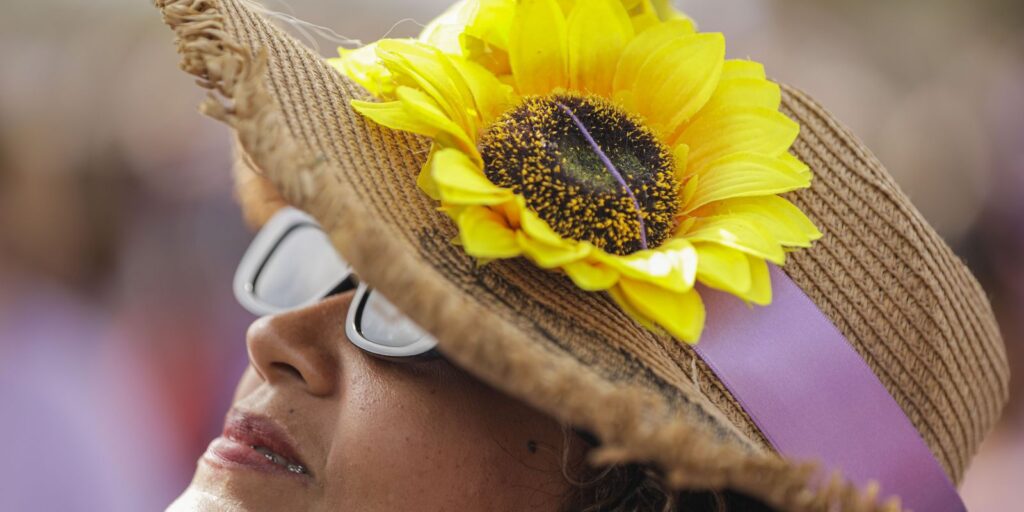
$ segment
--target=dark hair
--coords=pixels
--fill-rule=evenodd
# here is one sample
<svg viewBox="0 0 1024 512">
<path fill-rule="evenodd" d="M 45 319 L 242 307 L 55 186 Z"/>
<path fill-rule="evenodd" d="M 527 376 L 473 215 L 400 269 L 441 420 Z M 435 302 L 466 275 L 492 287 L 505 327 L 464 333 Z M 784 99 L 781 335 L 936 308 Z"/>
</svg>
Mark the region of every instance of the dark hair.
<svg viewBox="0 0 1024 512">
<path fill-rule="evenodd" d="M 563 503 L 562 512 L 665 512 L 680 511 L 709 512 L 732 511 L 769 511 L 773 509 L 754 499 L 729 491 L 674 491 L 668 486 L 659 470 L 653 466 L 642 464 L 625 464 L 596 468 L 584 462 L 574 462 L 575 458 L 585 459 L 586 452 L 599 444 L 591 435 L 566 428 L 562 462 L 563 475 L 572 486 Z M 581 453 L 583 457 L 572 457 Z"/>
</svg>

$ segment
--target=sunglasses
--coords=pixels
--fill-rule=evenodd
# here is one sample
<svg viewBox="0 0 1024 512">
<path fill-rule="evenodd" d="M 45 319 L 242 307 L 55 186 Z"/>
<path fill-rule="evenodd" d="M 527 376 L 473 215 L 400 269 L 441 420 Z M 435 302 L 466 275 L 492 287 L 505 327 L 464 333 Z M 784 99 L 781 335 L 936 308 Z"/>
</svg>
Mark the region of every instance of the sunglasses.
<svg viewBox="0 0 1024 512">
<path fill-rule="evenodd" d="M 426 357 L 435 355 L 436 340 L 405 316 L 380 294 L 359 280 L 350 266 L 337 252 L 326 234 L 312 217 L 294 208 L 284 208 L 275 214 L 257 234 L 242 258 L 234 277 L 234 293 L 239 303 L 248 311 L 259 316 L 278 314 L 310 306 L 330 296 L 356 289 L 345 320 L 346 334 L 350 341 L 361 349 L 373 355 L 386 358 Z"/>
</svg>

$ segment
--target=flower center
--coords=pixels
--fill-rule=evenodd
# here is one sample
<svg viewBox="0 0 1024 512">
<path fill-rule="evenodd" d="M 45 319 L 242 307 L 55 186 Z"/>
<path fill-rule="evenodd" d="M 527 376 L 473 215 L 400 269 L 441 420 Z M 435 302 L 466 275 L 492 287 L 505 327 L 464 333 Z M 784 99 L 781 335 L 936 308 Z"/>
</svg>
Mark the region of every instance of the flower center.
<svg viewBox="0 0 1024 512">
<path fill-rule="evenodd" d="M 527 97 L 520 105 L 502 115 L 485 133 L 481 145 L 485 173 L 492 182 L 523 196 L 527 205 L 564 238 L 589 242 L 609 253 L 623 255 L 658 246 L 670 237 L 675 227 L 678 201 L 672 154 L 639 119 L 626 113 L 603 98 L 563 93 Z"/>
</svg>

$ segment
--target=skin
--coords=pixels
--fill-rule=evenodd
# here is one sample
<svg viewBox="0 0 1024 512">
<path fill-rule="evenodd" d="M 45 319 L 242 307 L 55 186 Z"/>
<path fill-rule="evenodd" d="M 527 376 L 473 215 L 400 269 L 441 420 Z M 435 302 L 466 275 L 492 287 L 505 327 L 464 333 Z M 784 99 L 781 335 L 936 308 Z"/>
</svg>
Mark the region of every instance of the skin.
<svg viewBox="0 0 1024 512">
<path fill-rule="evenodd" d="M 246 333 L 250 364 L 239 384 L 232 408 L 265 416 L 277 422 L 287 433 L 310 472 L 309 478 L 217 464 L 209 452 L 200 459 L 192 484 L 168 510 L 236 511 L 289 510 L 329 511 L 557 510 L 569 486 L 560 472 L 564 433 L 553 419 L 489 387 L 440 358 L 415 362 L 395 362 L 374 358 L 346 340 L 343 321 L 353 294 L 335 295 L 307 308 L 257 320 Z"/>
</svg>

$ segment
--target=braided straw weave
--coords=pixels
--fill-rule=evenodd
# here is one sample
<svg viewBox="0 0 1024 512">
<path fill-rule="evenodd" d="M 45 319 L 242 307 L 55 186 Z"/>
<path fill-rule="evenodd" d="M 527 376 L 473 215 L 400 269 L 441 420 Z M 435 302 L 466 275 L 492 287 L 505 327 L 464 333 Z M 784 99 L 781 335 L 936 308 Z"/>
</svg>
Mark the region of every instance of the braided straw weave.
<svg viewBox="0 0 1024 512">
<path fill-rule="evenodd" d="M 594 463 L 643 462 L 657 465 L 675 488 L 730 489 L 754 496 L 781 510 L 900 510 L 898 498 L 882 501 L 877 485 L 858 490 L 839 475 L 817 484 L 814 465 L 780 459 L 723 384 L 688 346 L 638 327 L 606 295 L 581 292 L 563 277 L 517 259 L 479 266 L 452 243 L 457 229 L 414 184 L 429 147 L 427 140 L 368 124 L 348 106 L 351 99 L 370 95 L 337 73 L 305 47 L 270 24 L 242 0 L 156 0 L 166 22 L 177 33 L 183 68 L 212 92 L 201 110 L 233 127 L 250 167 L 259 170 L 285 200 L 315 216 L 359 274 L 435 337 L 446 357 L 481 379 L 563 421 L 595 432 L 604 442 L 591 456 Z M 798 91 L 783 86 L 783 111 L 803 126 L 793 150 L 816 174 L 811 188 L 789 196 L 825 234 L 812 249 L 793 253 L 784 269 L 850 341 L 907 414 L 952 480 L 959 482 L 972 454 L 994 423 L 1007 398 L 1008 372 L 1004 349 L 988 303 L 977 282 L 928 225 L 868 150 L 816 103 Z"/>
</svg>

